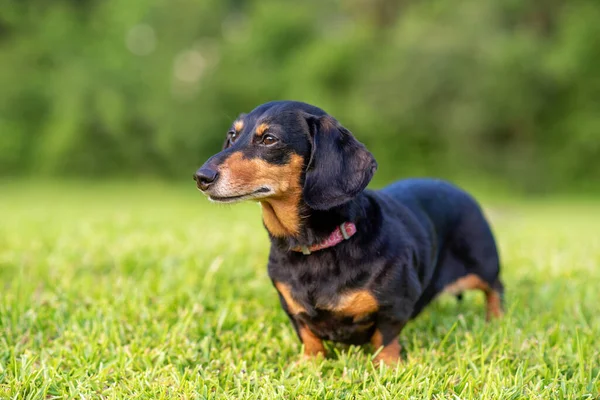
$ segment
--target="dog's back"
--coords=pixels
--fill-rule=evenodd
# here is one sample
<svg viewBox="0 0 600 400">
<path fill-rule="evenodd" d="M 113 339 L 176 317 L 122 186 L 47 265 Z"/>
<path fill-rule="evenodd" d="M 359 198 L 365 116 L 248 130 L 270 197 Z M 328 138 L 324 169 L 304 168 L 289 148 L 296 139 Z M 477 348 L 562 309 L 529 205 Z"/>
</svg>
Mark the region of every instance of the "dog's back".
<svg viewBox="0 0 600 400">
<path fill-rule="evenodd" d="M 435 243 L 443 243 L 449 234 L 460 220 L 470 213 L 480 213 L 479 207 L 475 200 L 467 193 L 461 189 L 443 180 L 422 178 L 415 178 L 398 181 L 378 191 L 391 197 L 409 209 L 422 224 L 433 224 L 436 234 Z"/>
</svg>

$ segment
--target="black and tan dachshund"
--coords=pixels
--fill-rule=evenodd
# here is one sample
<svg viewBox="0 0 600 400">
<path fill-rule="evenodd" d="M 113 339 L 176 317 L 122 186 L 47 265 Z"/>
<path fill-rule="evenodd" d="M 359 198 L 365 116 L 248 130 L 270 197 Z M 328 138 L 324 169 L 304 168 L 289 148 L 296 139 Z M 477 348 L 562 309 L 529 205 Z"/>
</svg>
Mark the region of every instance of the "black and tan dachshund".
<svg viewBox="0 0 600 400">
<path fill-rule="evenodd" d="M 407 322 L 416 316 L 439 293 L 448 292 L 458 295 L 471 288 L 485 292 L 488 318 L 501 316 L 503 287 L 499 277 L 499 257 L 491 229 L 476 201 L 462 190 L 444 181 L 429 179 L 412 179 L 400 181 L 377 191 L 365 190 L 378 166 L 374 157 L 350 132 L 320 108 L 295 101 L 278 101 L 264 104 L 235 120 L 227 135 L 223 150 L 209 159 L 194 175 L 198 188 L 214 202 L 225 203 L 252 200 L 261 203 L 263 220 L 271 241 L 268 270 L 283 307 L 304 346 L 305 356 L 324 354 L 323 340 L 354 344 L 372 343 L 380 351 L 374 360 L 397 364 L 400 355 L 399 334 Z"/>
</svg>

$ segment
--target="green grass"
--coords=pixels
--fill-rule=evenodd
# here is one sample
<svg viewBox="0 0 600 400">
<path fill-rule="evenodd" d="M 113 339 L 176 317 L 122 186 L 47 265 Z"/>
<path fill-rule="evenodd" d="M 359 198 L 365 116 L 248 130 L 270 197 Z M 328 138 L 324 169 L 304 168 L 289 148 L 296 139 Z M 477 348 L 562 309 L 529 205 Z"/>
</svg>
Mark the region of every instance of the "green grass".
<svg viewBox="0 0 600 400">
<path fill-rule="evenodd" d="M 405 329 L 400 339 L 405 352 L 403 364 L 396 370 L 372 366 L 369 350 L 329 345 L 332 354 L 327 360 L 296 365 L 301 348 L 279 304 L 266 272 L 268 241 L 260 221 L 260 211 L 254 203 L 224 207 L 209 204 L 193 188 L 150 185 L 99 185 L 83 187 L 64 185 L 2 184 L 0 194 L 0 398 L 50 399 L 55 398 L 149 398 L 314 399 L 479 398 L 500 399 L 598 398 L 600 391 L 600 205 L 589 201 L 485 201 L 501 248 L 508 315 L 500 322 L 485 324 L 482 294 L 470 293 L 460 305 L 451 297 L 440 298 Z"/>
</svg>

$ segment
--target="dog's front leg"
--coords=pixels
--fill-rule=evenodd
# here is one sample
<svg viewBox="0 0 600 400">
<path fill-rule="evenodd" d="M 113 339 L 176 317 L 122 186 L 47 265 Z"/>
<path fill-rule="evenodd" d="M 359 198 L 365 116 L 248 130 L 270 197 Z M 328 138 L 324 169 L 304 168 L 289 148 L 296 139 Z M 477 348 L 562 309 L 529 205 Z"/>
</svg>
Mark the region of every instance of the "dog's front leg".
<svg viewBox="0 0 600 400">
<path fill-rule="evenodd" d="M 376 351 L 381 349 L 374 359 L 375 364 L 382 362 L 389 366 L 395 366 L 399 362 L 401 347 L 398 341 L 398 336 L 405 325 L 407 321 L 392 321 L 384 319 L 378 319 L 375 332 L 371 338 L 371 343 L 374 347 Z"/>
<path fill-rule="evenodd" d="M 304 358 L 312 358 L 320 355 L 324 357 L 326 353 L 322 340 L 313 333 L 305 324 L 299 323 L 298 326 L 298 332 L 301 340 L 304 346 Z"/>
<path fill-rule="evenodd" d="M 298 318 L 300 314 L 306 313 L 306 309 L 292 297 L 289 285 L 281 282 L 273 281 L 278 293 L 282 307 L 292 323 L 297 334 L 304 346 L 304 358 L 310 358 L 319 355 L 325 356 L 325 349 L 322 340 L 312 332 L 308 326 L 300 319 Z"/>
</svg>

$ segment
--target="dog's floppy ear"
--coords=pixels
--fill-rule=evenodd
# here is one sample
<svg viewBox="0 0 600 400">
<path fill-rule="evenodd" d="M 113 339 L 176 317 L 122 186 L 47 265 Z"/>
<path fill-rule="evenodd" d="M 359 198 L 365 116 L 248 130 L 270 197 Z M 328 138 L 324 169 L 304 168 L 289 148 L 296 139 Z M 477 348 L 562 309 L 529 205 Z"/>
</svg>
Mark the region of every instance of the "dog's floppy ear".
<svg viewBox="0 0 600 400">
<path fill-rule="evenodd" d="M 303 191 L 304 200 L 309 207 L 318 210 L 326 210 L 347 202 L 353 198 L 367 186 L 377 168 L 377 164 L 373 156 L 347 129 L 342 126 L 332 117 L 327 115 L 321 116 L 306 115 L 312 147 L 311 156 L 307 166 Z"/>
</svg>

